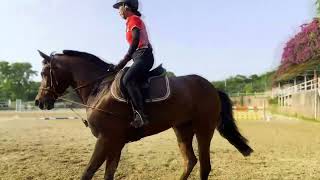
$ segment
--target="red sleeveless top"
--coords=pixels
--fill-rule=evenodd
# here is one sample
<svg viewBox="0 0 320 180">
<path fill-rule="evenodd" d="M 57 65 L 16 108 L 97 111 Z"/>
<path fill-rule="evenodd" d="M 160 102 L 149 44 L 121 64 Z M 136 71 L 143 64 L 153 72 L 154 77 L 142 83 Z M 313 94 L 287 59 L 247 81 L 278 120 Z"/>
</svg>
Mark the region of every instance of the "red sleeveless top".
<svg viewBox="0 0 320 180">
<path fill-rule="evenodd" d="M 149 45 L 149 41 L 148 36 L 144 22 L 143 22 L 139 16 L 133 15 L 127 18 L 126 27 L 126 38 L 130 46 L 132 43 L 132 31 L 135 27 L 139 29 L 140 31 L 140 39 L 139 43 L 138 48 L 143 48 L 148 46 Z"/>
</svg>

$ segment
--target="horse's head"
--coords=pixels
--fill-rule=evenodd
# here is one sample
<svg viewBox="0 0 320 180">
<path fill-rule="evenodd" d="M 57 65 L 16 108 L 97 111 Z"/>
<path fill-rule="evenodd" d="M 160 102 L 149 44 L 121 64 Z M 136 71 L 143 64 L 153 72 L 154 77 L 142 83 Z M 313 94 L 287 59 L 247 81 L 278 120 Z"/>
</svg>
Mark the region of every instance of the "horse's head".
<svg viewBox="0 0 320 180">
<path fill-rule="evenodd" d="M 40 55 L 43 59 L 42 63 L 43 67 L 41 73 L 42 79 L 38 94 L 35 99 L 35 105 L 40 107 L 39 108 L 43 110 L 44 109 L 50 110 L 54 108 L 54 104 L 58 97 L 62 95 L 71 84 L 72 82 L 71 76 L 70 72 L 67 71 L 68 67 L 63 67 L 63 66 L 56 58 L 54 54 L 51 54 L 51 56 L 49 56 L 40 51 L 39 50 Z"/>
</svg>

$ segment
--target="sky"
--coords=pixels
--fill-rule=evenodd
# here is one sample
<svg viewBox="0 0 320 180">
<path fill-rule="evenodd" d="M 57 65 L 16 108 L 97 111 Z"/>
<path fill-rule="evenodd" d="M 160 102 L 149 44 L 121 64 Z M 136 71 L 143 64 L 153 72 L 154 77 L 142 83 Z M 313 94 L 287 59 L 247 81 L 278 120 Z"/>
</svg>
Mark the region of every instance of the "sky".
<svg viewBox="0 0 320 180">
<path fill-rule="evenodd" d="M 220 80 L 239 74 L 245 75 L 260 74 L 275 69 L 279 64 L 283 47 L 288 40 L 298 32 L 300 25 L 311 21 L 315 14 L 314 0 L 232 0 L 228 1 L 222 0 L 204 0 L 200 1 L 178 0 L 163 0 L 159 1 L 149 0 L 140 0 L 140 7 L 154 50 L 156 65 L 163 64 L 168 70 L 173 72 L 177 75 L 198 74 L 211 81 Z M 38 73 L 41 69 L 41 59 L 37 52 L 38 48 L 49 55 L 52 51 L 60 52 L 64 49 L 70 49 L 89 52 L 98 56 L 109 62 L 116 63 L 122 58 L 128 49 L 128 45 L 125 39 L 125 21 L 121 19 L 117 11 L 111 7 L 116 0 L 0 0 L 0 60 L 12 62 L 30 62 Z M 40 77 L 35 77 L 35 80 L 40 80 Z"/>
</svg>

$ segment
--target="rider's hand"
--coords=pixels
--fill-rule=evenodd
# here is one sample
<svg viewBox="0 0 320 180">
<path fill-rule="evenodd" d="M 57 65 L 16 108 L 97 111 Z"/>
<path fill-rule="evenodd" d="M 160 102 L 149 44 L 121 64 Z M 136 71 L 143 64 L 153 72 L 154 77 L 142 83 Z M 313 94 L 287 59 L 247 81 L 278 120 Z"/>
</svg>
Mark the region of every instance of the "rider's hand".
<svg viewBox="0 0 320 180">
<path fill-rule="evenodd" d="M 118 71 L 122 69 L 123 67 L 124 69 L 124 67 L 127 63 L 127 62 L 131 60 L 131 57 L 128 55 L 126 55 L 120 62 L 120 63 L 112 68 L 114 71 Z"/>
<path fill-rule="evenodd" d="M 109 70 L 110 71 L 114 72 L 115 70 L 116 72 L 118 68 L 117 65 L 114 65 L 110 67 Z"/>
<path fill-rule="evenodd" d="M 114 66 L 110 69 L 113 71 L 120 71 L 122 69 L 120 65 L 121 64 L 119 64 Z"/>
<path fill-rule="evenodd" d="M 119 71 L 127 64 L 123 62 L 125 61 L 121 60 L 119 64 L 116 65 L 111 68 L 113 71 Z"/>
</svg>

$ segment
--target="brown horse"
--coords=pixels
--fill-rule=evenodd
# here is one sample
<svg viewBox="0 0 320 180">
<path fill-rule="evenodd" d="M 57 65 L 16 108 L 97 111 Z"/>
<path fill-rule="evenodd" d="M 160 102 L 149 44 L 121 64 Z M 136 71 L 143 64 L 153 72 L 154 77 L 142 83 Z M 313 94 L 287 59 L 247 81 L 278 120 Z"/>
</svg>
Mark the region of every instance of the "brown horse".
<svg viewBox="0 0 320 180">
<path fill-rule="evenodd" d="M 114 65 L 104 62 L 93 55 L 86 53 L 78 52 L 59 54 L 49 56 L 39 51 L 43 59 L 42 80 L 39 92 L 36 98 L 36 104 L 42 109 L 52 109 L 56 100 L 64 93 L 69 86 L 73 87 L 77 92 L 83 103 L 87 105 L 87 117 L 89 126 L 93 134 L 97 139 L 94 151 L 81 179 L 91 179 L 100 166 L 106 161 L 105 179 L 113 179 L 120 159 L 121 151 L 125 144 L 131 141 L 138 131 L 130 126 L 132 111 L 129 105 L 115 100 L 110 93 L 109 88 L 116 73 L 108 70 Z M 197 162 L 197 159 L 193 151 L 192 142 L 194 135 L 196 135 L 198 145 L 200 166 L 200 176 L 202 180 L 208 179 L 209 174 L 211 170 L 210 157 L 210 144 L 216 127 L 221 135 L 225 138 L 241 152 L 245 156 L 249 155 L 254 151 L 247 145 L 247 141 L 239 132 L 232 114 L 232 106 L 229 97 L 224 93 L 215 89 L 213 85 L 205 79 L 196 75 L 187 75 L 189 76 L 173 77 L 168 78 L 170 82 L 171 96 L 166 101 L 149 103 L 146 108 L 151 122 L 143 128 L 143 137 L 150 136 L 159 133 L 168 129 L 173 128 L 176 135 L 179 147 L 184 160 L 184 169 L 181 179 L 187 179 Z M 104 76 L 110 79 L 104 89 L 107 89 L 102 97 L 97 98 L 97 87 Z"/>
</svg>

